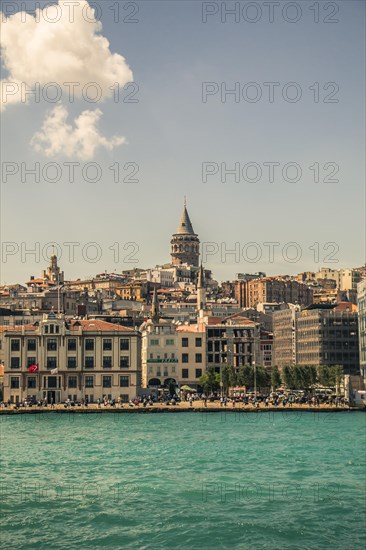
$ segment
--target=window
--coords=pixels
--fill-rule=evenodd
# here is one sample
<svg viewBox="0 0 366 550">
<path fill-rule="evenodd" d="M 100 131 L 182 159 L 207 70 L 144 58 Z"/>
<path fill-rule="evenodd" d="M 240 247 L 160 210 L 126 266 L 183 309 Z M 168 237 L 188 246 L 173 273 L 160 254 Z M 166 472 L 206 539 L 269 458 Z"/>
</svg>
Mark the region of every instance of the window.
<svg viewBox="0 0 366 550">
<path fill-rule="evenodd" d="M 68 369 L 72 369 L 77 367 L 77 362 L 76 357 L 68 357 L 67 362 L 67 367 Z"/>
<path fill-rule="evenodd" d="M 11 342 L 11 350 L 12 352 L 16 351 L 20 351 L 20 340 L 18 339 L 12 339 Z"/>
<path fill-rule="evenodd" d="M 112 377 L 110 376 L 103 376 L 102 379 L 103 388 L 111 388 L 112 386 Z"/>
<path fill-rule="evenodd" d="M 111 351 L 112 349 L 112 340 L 110 339 L 103 339 L 103 351 Z"/>
<path fill-rule="evenodd" d="M 85 387 L 88 388 L 93 388 L 94 386 L 94 377 L 92 376 L 85 376 Z"/>
<path fill-rule="evenodd" d="M 85 357 L 85 368 L 94 368 L 94 357 Z"/>
<path fill-rule="evenodd" d="M 127 351 L 125 350 L 129 350 L 129 339 L 121 339 L 120 342 L 120 350 Z"/>
<path fill-rule="evenodd" d="M 57 324 L 55 327 L 55 333 L 57 333 L 58 335 L 59 331 L 59 327 Z"/>
<path fill-rule="evenodd" d="M 188 379 L 189 377 L 189 373 L 188 369 L 182 369 L 182 378 L 184 379 Z"/>
<path fill-rule="evenodd" d="M 124 375 L 120 376 L 120 387 L 129 387 L 129 376 L 122 376 Z"/>
<path fill-rule="evenodd" d="M 198 347 L 202 347 L 202 338 L 197 337 L 195 340 L 195 346 Z"/>
<path fill-rule="evenodd" d="M 150 341 L 150 345 L 153 346 L 158 346 L 159 344 L 159 339 L 151 339 Z"/>
<path fill-rule="evenodd" d="M 11 357 L 10 364 L 10 368 L 20 368 L 20 358 L 18 357 Z"/>
<path fill-rule="evenodd" d="M 200 378 L 202 375 L 202 370 L 201 368 L 197 368 L 196 370 L 195 368 L 195 376 L 196 378 Z"/>
<path fill-rule="evenodd" d="M 88 338 L 86 339 L 85 340 L 85 350 L 88 351 L 94 351 L 94 339 Z"/>
<path fill-rule="evenodd" d="M 102 364 L 103 368 L 107 369 L 111 369 L 112 367 L 112 357 L 110 356 L 103 356 Z"/>
<path fill-rule="evenodd" d="M 76 351 L 76 339 L 71 338 L 69 339 L 68 340 L 68 351 Z"/>
<path fill-rule="evenodd" d="M 120 394 L 121 401 L 124 403 L 128 403 L 129 401 L 129 395 L 127 394 Z"/>
<path fill-rule="evenodd" d="M 57 349 L 57 341 L 58 340 L 49 338 L 48 340 L 47 338 L 47 351 L 56 351 Z"/>
<path fill-rule="evenodd" d="M 28 339 L 27 342 L 27 350 L 30 351 L 36 351 L 36 340 L 34 339 Z"/>
<path fill-rule="evenodd" d="M 188 363 L 189 361 L 189 354 L 183 353 L 182 356 L 182 363 Z"/>
<path fill-rule="evenodd" d="M 37 384 L 37 378 L 35 377 L 28 377 L 27 380 L 27 388 L 30 389 L 35 389 Z"/>
<path fill-rule="evenodd" d="M 182 347 L 188 347 L 188 338 L 182 338 Z"/>
<path fill-rule="evenodd" d="M 166 345 L 174 345 L 174 339 L 167 339 L 166 341 Z"/>
<path fill-rule="evenodd" d="M 36 364 L 37 360 L 36 362 L 36 357 L 28 357 L 27 360 L 27 368 L 31 366 Z"/>
<path fill-rule="evenodd" d="M 120 359 L 120 368 L 129 368 L 129 357 L 127 356 L 121 356 Z"/>
<path fill-rule="evenodd" d="M 19 377 L 10 377 L 10 385 L 11 389 L 19 389 Z"/>
<path fill-rule="evenodd" d="M 44 329 L 45 334 L 48 334 L 48 325 L 46 325 L 45 324 Z"/>
<path fill-rule="evenodd" d="M 55 357 L 48 357 L 47 360 L 47 368 L 49 369 L 53 369 L 57 368 L 57 358 Z"/>
<path fill-rule="evenodd" d="M 75 376 L 69 376 L 68 379 L 68 388 L 77 388 L 77 377 Z"/>
<path fill-rule="evenodd" d="M 202 354 L 200 353 L 196 353 L 195 356 L 195 362 L 198 363 L 202 363 Z"/>
</svg>

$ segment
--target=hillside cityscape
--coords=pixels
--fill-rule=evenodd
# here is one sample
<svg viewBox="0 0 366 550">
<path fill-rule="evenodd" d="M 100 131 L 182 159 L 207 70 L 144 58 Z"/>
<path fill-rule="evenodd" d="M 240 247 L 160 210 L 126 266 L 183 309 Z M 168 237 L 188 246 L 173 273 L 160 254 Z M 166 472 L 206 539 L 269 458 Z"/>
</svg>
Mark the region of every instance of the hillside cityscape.
<svg viewBox="0 0 366 550">
<path fill-rule="evenodd" d="M 0 289 L 1 360 L 3 385 L 2 400 L 10 404 L 21 404 L 25 399 L 52 403 L 111 400 L 128 403 L 142 396 L 178 395 L 184 389 L 198 394 L 258 389 L 269 392 L 282 385 L 294 389 L 305 389 L 313 385 L 347 387 L 347 397 L 352 400 L 353 393 L 365 389 L 366 367 L 366 267 L 332 269 L 324 266 L 317 272 L 303 272 L 296 275 L 267 276 L 264 272 L 236 274 L 234 280 L 218 282 L 209 268 L 200 263 L 200 244 L 185 203 L 178 226 L 170 241 L 171 262 L 146 269 L 136 268 L 118 273 L 100 273 L 89 279 L 67 280 L 54 253 L 40 276 L 32 275 L 25 284 L 3 285 Z"/>
</svg>

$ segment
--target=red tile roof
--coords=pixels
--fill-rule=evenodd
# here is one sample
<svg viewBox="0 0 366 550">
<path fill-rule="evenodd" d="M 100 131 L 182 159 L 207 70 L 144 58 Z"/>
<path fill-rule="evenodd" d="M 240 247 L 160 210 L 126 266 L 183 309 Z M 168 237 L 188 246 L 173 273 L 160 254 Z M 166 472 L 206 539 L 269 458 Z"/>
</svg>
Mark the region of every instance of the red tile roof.
<svg viewBox="0 0 366 550">
<path fill-rule="evenodd" d="M 82 331 L 91 332 L 134 332 L 134 329 L 130 327 L 127 327 L 104 321 L 100 320 L 78 320 L 72 319 L 68 324 L 68 330 L 73 331 L 77 331 L 81 325 Z M 0 326 L 0 332 L 4 332 L 6 331 L 13 332 L 22 333 L 23 326 L 25 331 L 26 332 L 34 331 L 39 327 L 32 324 L 20 326 L 6 326 L 4 325 Z"/>
</svg>

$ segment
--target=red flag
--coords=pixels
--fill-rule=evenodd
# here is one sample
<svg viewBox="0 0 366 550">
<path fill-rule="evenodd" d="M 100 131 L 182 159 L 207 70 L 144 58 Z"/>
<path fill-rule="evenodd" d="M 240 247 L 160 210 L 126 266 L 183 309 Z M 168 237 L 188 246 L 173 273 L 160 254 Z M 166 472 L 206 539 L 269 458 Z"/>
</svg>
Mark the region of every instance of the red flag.
<svg viewBox="0 0 366 550">
<path fill-rule="evenodd" d="M 38 371 L 38 368 L 39 364 L 37 363 L 28 367 L 29 372 L 32 372 L 33 373 Z"/>
</svg>

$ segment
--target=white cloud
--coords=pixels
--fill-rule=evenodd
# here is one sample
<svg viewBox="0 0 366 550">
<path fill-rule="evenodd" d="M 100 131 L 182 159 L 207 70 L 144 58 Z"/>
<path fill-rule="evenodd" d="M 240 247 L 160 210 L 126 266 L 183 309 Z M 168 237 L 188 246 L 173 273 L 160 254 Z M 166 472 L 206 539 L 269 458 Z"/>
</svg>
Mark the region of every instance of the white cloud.
<svg viewBox="0 0 366 550">
<path fill-rule="evenodd" d="M 76 82 L 80 85 L 74 87 L 76 97 L 83 97 L 82 92 L 85 85 L 94 82 L 98 84 L 102 93 L 102 100 L 112 96 L 111 86 L 118 82 L 122 86 L 133 79 L 132 72 L 122 55 L 116 53 L 112 54 L 109 48 L 109 41 L 100 34 L 102 27 L 101 23 L 93 18 L 93 11 L 86 0 L 78 0 L 75 4 L 62 0 L 57 4 L 47 6 L 47 17 L 43 11 L 38 9 L 34 15 L 23 12 L 18 12 L 2 21 L 1 44 L 4 69 L 8 71 L 8 76 L 1 81 L 0 94 L 0 106 L 3 110 L 6 105 L 28 101 L 21 93 L 21 88 L 27 86 L 33 89 L 38 82 L 42 92 L 47 84 L 54 82 L 61 87 L 63 94 L 69 101 L 70 87 L 64 83 Z"/>
<path fill-rule="evenodd" d="M 37 152 L 41 152 L 50 157 L 55 155 L 71 158 L 77 158 L 81 160 L 88 160 L 92 159 L 97 148 L 102 147 L 110 150 L 126 142 L 125 138 L 121 136 L 115 136 L 109 139 L 100 134 L 97 125 L 102 114 L 102 110 L 98 109 L 93 111 L 87 110 L 83 111 L 74 121 L 73 126 L 67 122 L 68 112 L 64 106 L 58 104 L 44 120 L 41 130 L 34 135 L 32 139 L 31 144 Z"/>
</svg>

